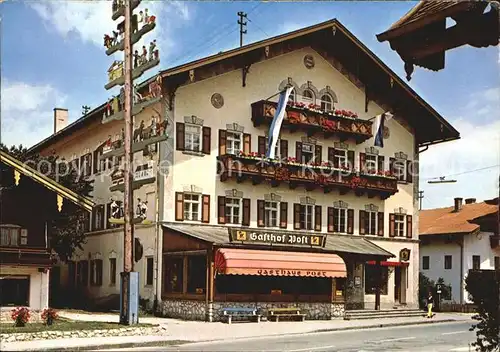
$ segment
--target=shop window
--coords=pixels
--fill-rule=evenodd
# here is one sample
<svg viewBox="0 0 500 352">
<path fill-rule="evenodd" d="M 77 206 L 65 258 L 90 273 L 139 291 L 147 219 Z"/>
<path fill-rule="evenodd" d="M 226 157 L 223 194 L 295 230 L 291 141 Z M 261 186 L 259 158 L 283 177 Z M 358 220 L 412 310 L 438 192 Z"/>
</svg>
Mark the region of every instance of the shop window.
<svg viewBox="0 0 500 352">
<path fill-rule="evenodd" d="M 184 193 L 184 220 L 200 221 L 200 195 L 196 194 Z"/>
<path fill-rule="evenodd" d="M 225 222 L 228 224 L 240 224 L 241 222 L 241 198 L 234 198 L 226 197 L 225 200 Z"/>
<path fill-rule="evenodd" d="M 187 292 L 200 294 L 205 292 L 206 284 L 206 256 L 188 256 L 188 273 Z"/>
<path fill-rule="evenodd" d="M 342 233 L 346 233 L 347 231 L 347 209 L 345 208 L 335 208 L 333 209 L 334 219 L 334 232 Z"/>
<path fill-rule="evenodd" d="M 166 256 L 164 261 L 165 265 L 165 281 L 164 286 L 167 293 L 183 293 L 183 257 L 172 257 Z"/>
<path fill-rule="evenodd" d="M 264 215 L 265 227 L 277 227 L 278 225 L 277 218 L 278 220 L 278 202 L 272 201 L 266 201 L 264 211 L 265 209 Z"/>
<path fill-rule="evenodd" d="M 110 258 L 109 261 L 109 269 L 110 281 L 110 285 L 115 285 L 116 283 L 117 266 L 116 265 L 116 258 Z"/>
<path fill-rule="evenodd" d="M 365 265 L 365 294 L 375 294 L 377 286 L 378 276 L 378 272 L 377 272 L 379 268 L 375 265 Z M 382 295 L 388 295 L 388 267 L 380 267 L 381 272 L 380 293 Z"/>
<path fill-rule="evenodd" d="M 321 96 L 321 110 L 326 111 L 332 111 L 334 106 L 332 97 L 328 94 L 325 94 Z"/>
<path fill-rule="evenodd" d="M 243 148 L 242 147 L 242 133 L 236 132 L 230 132 L 228 131 L 226 135 L 226 153 L 229 154 L 237 155 Z"/>
<path fill-rule="evenodd" d="M 154 274 L 153 276 L 154 270 L 154 258 L 152 257 L 146 257 L 146 281 L 146 285 L 149 286 L 153 285 L 153 280 Z"/>
<path fill-rule="evenodd" d="M 302 163 L 307 164 L 313 162 L 315 159 L 315 147 L 313 144 L 303 143 L 302 144 Z"/>
<path fill-rule="evenodd" d="M 450 255 L 445 255 L 444 258 L 444 269 L 448 270 L 452 269 L 452 256 Z"/>
<path fill-rule="evenodd" d="M 90 263 L 90 284 L 93 286 L 102 286 L 102 273 L 103 269 L 102 265 L 102 261 L 101 259 L 97 259 L 95 260 L 91 260 Z"/>
<path fill-rule="evenodd" d="M 201 142 L 200 144 L 201 136 L 201 126 L 195 125 L 186 124 L 185 127 L 185 150 L 199 152 L 201 148 Z"/>
<path fill-rule="evenodd" d="M 6 276 L 0 276 L 0 306 L 29 306 L 30 276 L 4 275 Z"/>
<path fill-rule="evenodd" d="M 299 221 L 301 230 L 312 230 L 313 228 L 313 213 L 314 209 L 313 205 L 300 205 Z"/>
<path fill-rule="evenodd" d="M 425 270 L 429 270 L 430 268 L 430 257 L 428 256 L 423 256 L 422 259 L 422 269 Z"/>
<path fill-rule="evenodd" d="M 480 268 L 480 256 L 476 255 L 473 255 L 472 258 L 472 269 L 475 270 L 479 270 Z"/>
<path fill-rule="evenodd" d="M 336 278 L 332 280 L 334 280 L 334 284 L 333 301 L 344 301 L 346 292 L 345 293 L 346 283 L 346 278 Z"/>
</svg>

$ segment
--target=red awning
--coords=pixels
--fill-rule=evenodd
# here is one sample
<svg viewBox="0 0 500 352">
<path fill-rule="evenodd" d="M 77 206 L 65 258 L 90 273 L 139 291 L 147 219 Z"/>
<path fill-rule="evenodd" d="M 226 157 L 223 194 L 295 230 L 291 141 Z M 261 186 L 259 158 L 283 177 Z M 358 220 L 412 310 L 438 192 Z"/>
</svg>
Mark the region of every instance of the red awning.
<svg viewBox="0 0 500 352">
<path fill-rule="evenodd" d="M 381 266 L 394 267 L 399 267 L 408 266 L 409 264 L 408 262 L 404 262 L 386 261 L 381 261 L 380 264 Z M 370 265 L 376 265 L 376 261 L 369 261 L 365 263 L 367 264 Z"/>
<path fill-rule="evenodd" d="M 221 248 L 216 252 L 215 259 L 215 269 L 218 274 L 235 275 L 283 276 L 314 277 L 347 277 L 346 266 L 342 258 L 335 254 L 292 252 L 261 250 L 252 250 L 228 248 Z"/>
</svg>

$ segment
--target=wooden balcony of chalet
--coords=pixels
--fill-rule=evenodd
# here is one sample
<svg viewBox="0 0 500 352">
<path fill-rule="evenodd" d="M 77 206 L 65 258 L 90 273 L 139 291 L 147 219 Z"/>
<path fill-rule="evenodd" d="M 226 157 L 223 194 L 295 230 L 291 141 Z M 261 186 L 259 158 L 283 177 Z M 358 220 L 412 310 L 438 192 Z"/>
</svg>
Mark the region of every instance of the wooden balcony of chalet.
<svg viewBox="0 0 500 352">
<path fill-rule="evenodd" d="M 372 122 L 370 121 L 359 119 L 355 113 L 346 110 L 322 111 L 319 106 L 311 105 L 310 106 L 302 103 L 288 103 L 282 127 L 288 128 L 290 132 L 294 132 L 300 129 L 304 131 L 310 136 L 321 132 L 325 138 L 329 138 L 333 136 L 338 136 L 342 142 L 351 138 L 355 140 L 357 144 L 361 143 L 372 137 Z M 252 120 L 255 127 L 265 124 L 271 124 L 277 107 L 277 103 L 269 101 L 262 100 L 252 104 Z"/>
<path fill-rule="evenodd" d="M 53 266 L 53 260 L 51 256 L 50 250 L 46 248 L 21 246 L 17 247 L 9 246 L 0 246 L 0 265 L 5 266 L 19 266 L 38 267 L 42 267 L 47 268 Z"/>
<path fill-rule="evenodd" d="M 352 190 L 358 196 L 366 195 L 370 198 L 378 196 L 383 200 L 398 192 L 397 179 L 388 172 L 381 174 L 370 174 L 353 170 L 341 169 L 333 167 L 329 163 L 311 164 L 303 164 L 288 160 L 270 160 L 258 156 L 236 155 L 227 154 L 218 157 L 217 172 L 222 183 L 230 179 L 234 179 L 239 183 L 249 180 L 255 185 L 264 182 L 269 182 L 274 188 L 286 183 L 291 190 L 299 186 L 303 186 L 309 191 L 316 189 L 323 189 L 324 193 L 328 193 L 337 188 L 342 195 Z"/>
</svg>

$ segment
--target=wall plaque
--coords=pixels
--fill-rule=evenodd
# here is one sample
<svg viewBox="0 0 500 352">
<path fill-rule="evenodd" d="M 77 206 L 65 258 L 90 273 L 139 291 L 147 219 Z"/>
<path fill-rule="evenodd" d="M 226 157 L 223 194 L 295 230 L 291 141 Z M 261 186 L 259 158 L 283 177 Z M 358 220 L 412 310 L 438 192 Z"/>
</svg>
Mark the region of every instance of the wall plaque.
<svg viewBox="0 0 500 352">
<path fill-rule="evenodd" d="M 259 231 L 229 229 L 229 238 L 230 242 L 243 242 L 255 244 L 271 245 L 276 244 L 292 246 L 300 246 L 323 247 L 325 246 L 326 239 L 326 235 L 318 234 L 302 234 L 278 233 Z"/>
<path fill-rule="evenodd" d="M 400 251 L 399 256 L 401 262 L 409 261 L 410 257 L 411 250 L 407 248 L 405 248 Z"/>
</svg>

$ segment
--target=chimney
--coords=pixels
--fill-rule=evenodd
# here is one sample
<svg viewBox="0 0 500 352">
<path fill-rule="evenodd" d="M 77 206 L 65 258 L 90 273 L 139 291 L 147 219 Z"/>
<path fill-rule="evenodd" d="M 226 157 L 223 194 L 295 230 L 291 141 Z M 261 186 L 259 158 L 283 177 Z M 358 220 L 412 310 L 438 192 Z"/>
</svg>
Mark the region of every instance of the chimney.
<svg viewBox="0 0 500 352">
<path fill-rule="evenodd" d="M 454 198 L 454 211 L 457 212 L 461 210 L 462 208 L 462 204 L 463 198 L 460 198 L 456 197 L 458 198 Z"/>
<path fill-rule="evenodd" d="M 472 204 L 476 203 L 476 198 L 469 198 L 465 199 L 465 204 Z"/>
<path fill-rule="evenodd" d="M 68 109 L 60 108 L 54 108 L 54 134 L 58 132 L 66 127 L 68 123 Z"/>
</svg>

